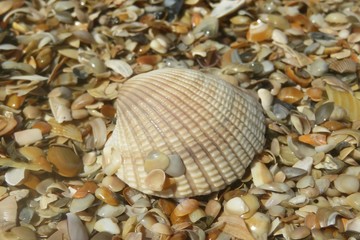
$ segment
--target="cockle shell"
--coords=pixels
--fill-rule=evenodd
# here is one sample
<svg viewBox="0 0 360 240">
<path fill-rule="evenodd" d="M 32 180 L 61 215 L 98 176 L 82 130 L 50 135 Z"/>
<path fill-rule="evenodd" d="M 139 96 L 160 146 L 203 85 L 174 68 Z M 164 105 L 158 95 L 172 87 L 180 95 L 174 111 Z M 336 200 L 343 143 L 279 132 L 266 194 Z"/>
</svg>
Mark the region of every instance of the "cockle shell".
<svg viewBox="0 0 360 240">
<path fill-rule="evenodd" d="M 165 197 L 186 197 L 205 194 L 222 189 L 242 176 L 255 155 L 262 151 L 265 140 L 265 131 L 264 118 L 261 107 L 255 98 L 244 89 L 237 88 L 214 76 L 193 70 L 183 69 L 166 68 L 138 75 L 126 81 L 120 89 L 117 103 L 117 121 L 114 131 L 104 147 L 103 156 L 103 169 L 106 174 L 111 175 L 115 173 L 122 180 L 130 186 L 145 193 Z M 176 183 L 161 191 L 153 191 L 147 188 L 145 181 L 148 174 L 145 170 L 144 163 L 151 151 L 158 151 L 167 155 L 177 154 L 183 162 L 186 169 L 182 175 L 171 178 Z"/>
</svg>

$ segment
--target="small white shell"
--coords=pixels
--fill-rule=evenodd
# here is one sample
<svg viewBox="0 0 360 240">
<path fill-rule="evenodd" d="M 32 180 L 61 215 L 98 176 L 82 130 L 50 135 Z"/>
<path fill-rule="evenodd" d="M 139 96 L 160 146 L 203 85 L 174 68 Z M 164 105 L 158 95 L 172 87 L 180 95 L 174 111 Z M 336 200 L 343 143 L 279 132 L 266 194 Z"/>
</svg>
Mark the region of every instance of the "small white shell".
<svg viewBox="0 0 360 240">
<path fill-rule="evenodd" d="M 85 197 L 81 198 L 74 198 L 71 203 L 70 205 L 70 209 L 69 209 L 71 213 L 75 213 L 80 212 L 85 210 L 89 207 L 90 207 L 92 203 L 93 203 L 95 199 L 94 195 L 90 194 L 87 194 Z"/>
<path fill-rule="evenodd" d="M 126 62 L 121 60 L 113 59 L 109 60 L 107 60 L 105 61 L 105 65 L 109 68 L 110 68 L 115 72 L 121 75 L 126 78 L 131 76 L 133 74 L 133 70 L 130 65 Z"/>
<path fill-rule="evenodd" d="M 7 184 L 11 186 L 15 186 L 19 185 L 25 180 L 26 176 L 26 170 L 22 168 L 13 168 L 9 170 L 5 173 L 5 180 Z"/>
<path fill-rule="evenodd" d="M 249 208 L 243 200 L 239 197 L 234 197 L 227 201 L 224 207 L 224 211 L 228 214 L 241 215 L 249 211 Z"/>
<path fill-rule="evenodd" d="M 112 206 L 108 204 L 104 204 L 98 208 L 97 213 L 98 216 L 106 218 L 117 217 L 124 213 L 126 209 L 124 205 Z"/>
<path fill-rule="evenodd" d="M 101 118 L 95 118 L 90 121 L 89 120 L 89 125 L 91 126 L 93 134 L 94 140 L 94 145 L 96 149 L 99 149 L 103 147 L 106 141 L 106 128 L 105 121 Z"/>
<path fill-rule="evenodd" d="M 288 39 L 286 35 L 283 31 L 276 29 L 274 29 L 272 33 L 272 40 L 276 42 L 283 43 L 281 44 L 286 44 L 288 43 Z"/>
<path fill-rule="evenodd" d="M 111 136 L 104 147 L 103 160 L 104 172 L 109 175 L 116 173 L 118 177 L 132 187 L 145 193 L 165 197 L 183 197 L 206 194 L 222 189 L 242 176 L 256 153 L 261 152 L 265 141 L 264 132 L 265 132 L 264 117 L 260 105 L 255 98 L 243 89 L 237 88 L 216 77 L 197 71 L 186 69 L 176 69 L 166 68 L 135 76 L 124 83 L 119 90 L 119 97 L 117 101 L 117 124 Z M 156 150 L 168 155 L 178 154 L 186 169 L 184 174 L 174 178 L 176 184 L 170 188 L 157 192 L 151 191 L 145 182 L 147 174 L 144 168 L 144 162 L 148 154 Z"/>
<path fill-rule="evenodd" d="M 28 129 L 16 132 L 14 134 L 15 141 L 21 146 L 32 144 L 38 141 L 42 140 L 43 137 L 40 129 L 36 128 L 32 128 L 34 129 Z"/>
<path fill-rule="evenodd" d="M 211 13 L 211 16 L 215 17 L 220 18 L 235 11 L 243 5 L 244 5 L 246 1 L 244 0 L 234 0 L 236 1 L 230 0 L 222 0 L 220 3 L 216 4 Z"/>
<path fill-rule="evenodd" d="M 120 229 L 118 225 L 113 218 L 101 218 L 103 219 L 99 219 L 94 225 L 94 229 L 99 232 L 108 232 L 112 234 L 118 234 L 120 233 Z"/>
<path fill-rule="evenodd" d="M 66 99 L 59 97 L 49 97 L 49 102 L 52 113 L 54 117 L 58 123 L 61 123 L 65 121 L 70 121 L 72 120 L 70 106 L 70 102 Z"/>
</svg>

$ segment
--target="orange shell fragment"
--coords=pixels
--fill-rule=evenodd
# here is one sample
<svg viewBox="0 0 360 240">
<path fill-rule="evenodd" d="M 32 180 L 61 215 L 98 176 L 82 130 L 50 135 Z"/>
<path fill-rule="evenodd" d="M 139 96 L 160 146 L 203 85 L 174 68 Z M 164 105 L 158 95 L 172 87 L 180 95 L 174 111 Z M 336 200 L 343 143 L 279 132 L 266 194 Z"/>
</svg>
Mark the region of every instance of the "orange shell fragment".
<svg viewBox="0 0 360 240">
<path fill-rule="evenodd" d="M 298 137 L 298 140 L 304 143 L 310 144 L 310 145 L 314 146 L 318 146 L 325 145 L 327 143 L 326 138 L 327 140 L 327 136 L 325 134 L 315 133 L 311 133 L 313 134 L 308 134 L 302 135 Z"/>
</svg>

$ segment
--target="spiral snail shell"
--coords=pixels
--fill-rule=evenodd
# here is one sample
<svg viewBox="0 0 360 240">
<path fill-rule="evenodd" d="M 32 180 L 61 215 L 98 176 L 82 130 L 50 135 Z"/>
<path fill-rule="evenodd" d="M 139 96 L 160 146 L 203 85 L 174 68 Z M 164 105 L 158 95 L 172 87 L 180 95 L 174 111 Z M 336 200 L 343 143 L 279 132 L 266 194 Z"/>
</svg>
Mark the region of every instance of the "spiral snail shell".
<svg viewBox="0 0 360 240">
<path fill-rule="evenodd" d="M 217 77 L 195 70 L 166 68 L 137 75 L 126 81 L 119 91 L 119 96 L 116 102 L 117 114 L 117 123 L 103 150 L 103 170 L 107 175 L 115 174 L 129 186 L 148 194 L 164 197 L 174 197 L 179 198 L 206 194 L 223 189 L 244 174 L 246 169 L 256 154 L 262 151 L 265 140 L 265 131 L 264 118 L 261 107 L 255 98 L 245 90 L 235 87 Z"/>
</svg>

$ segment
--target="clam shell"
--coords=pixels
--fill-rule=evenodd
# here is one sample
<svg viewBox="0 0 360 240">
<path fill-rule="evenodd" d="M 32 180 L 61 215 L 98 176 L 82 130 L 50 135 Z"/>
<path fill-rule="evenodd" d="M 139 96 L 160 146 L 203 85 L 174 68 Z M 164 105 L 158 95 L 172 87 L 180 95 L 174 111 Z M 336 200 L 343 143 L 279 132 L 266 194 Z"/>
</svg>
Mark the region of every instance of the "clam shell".
<svg viewBox="0 0 360 240">
<path fill-rule="evenodd" d="M 195 70 L 166 68 L 138 75 L 128 80 L 119 90 L 119 97 L 117 101 L 117 121 L 114 131 L 104 147 L 103 158 L 103 166 L 105 173 L 109 175 L 116 173 L 118 177 L 130 186 L 145 193 L 165 197 L 184 197 L 207 194 L 222 189 L 243 175 L 247 167 L 256 154 L 262 151 L 265 140 L 264 134 L 265 130 L 264 117 L 260 105 L 255 98 L 245 90 L 235 87 L 216 77 Z M 155 192 L 148 189 L 145 181 L 147 174 L 144 167 L 144 162 L 150 152 L 156 150 L 166 154 L 178 154 L 186 169 L 183 175 L 175 177 L 176 184 L 171 188 Z"/>
<path fill-rule="evenodd" d="M 343 59 L 341 60 L 335 61 L 329 65 L 329 68 L 334 71 L 340 73 L 353 73 L 356 71 L 357 65 L 354 61 L 348 58 L 347 59 Z"/>
</svg>

